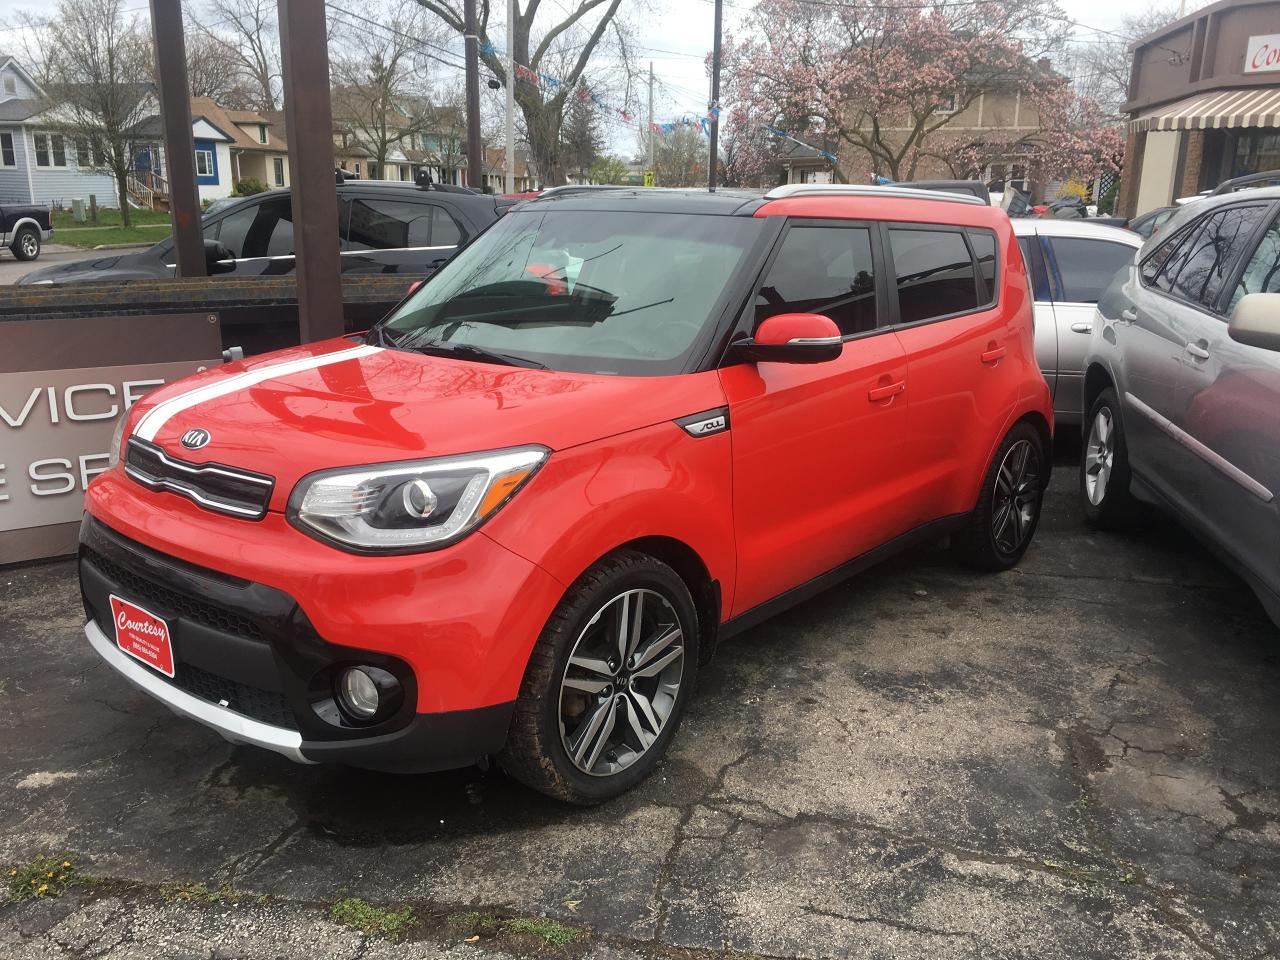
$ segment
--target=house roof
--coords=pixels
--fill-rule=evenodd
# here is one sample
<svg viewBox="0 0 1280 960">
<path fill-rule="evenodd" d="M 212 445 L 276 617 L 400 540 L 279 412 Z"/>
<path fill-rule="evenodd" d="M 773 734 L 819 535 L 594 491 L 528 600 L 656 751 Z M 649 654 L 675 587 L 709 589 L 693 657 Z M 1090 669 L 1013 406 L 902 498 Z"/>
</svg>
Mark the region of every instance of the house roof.
<svg viewBox="0 0 1280 960">
<path fill-rule="evenodd" d="M 287 143 L 283 134 L 283 124 L 254 111 L 231 110 L 221 106 L 210 98 L 195 97 L 190 101 L 193 120 L 200 115 L 208 122 L 228 135 L 233 149 L 276 153 L 287 151 Z M 250 135 L 237 124 L 253 125 L 262 124 L 267 127 L 268 143 L 262 144 L 255 135 Z"/>
<path fill-rule="evenodd" d="M 34 99 L 11 98 L 0 102 L 0 121 L 24 121 L 40 112 L 41 102 Z"/>
</svg>

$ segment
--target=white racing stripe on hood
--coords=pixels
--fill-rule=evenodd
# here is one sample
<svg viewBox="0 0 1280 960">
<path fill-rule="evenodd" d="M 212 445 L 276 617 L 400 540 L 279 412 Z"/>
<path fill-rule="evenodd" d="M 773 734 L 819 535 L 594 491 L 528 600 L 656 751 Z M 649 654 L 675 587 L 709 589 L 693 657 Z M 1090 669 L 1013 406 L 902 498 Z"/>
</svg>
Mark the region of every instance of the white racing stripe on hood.
<svg viewBox="0 0 1280 960">
<path fill-rule="evenodd" d="M 256 368 L 187 392 L 163 401 L 144 415 L 131 435 L 152 442 L 160 429 L 175 415 L 204 402 L 230 394 L 268 380 L 370 355 L 382 351 L 381 347 L 366 345 L 349 349 Z"/>
</svg>

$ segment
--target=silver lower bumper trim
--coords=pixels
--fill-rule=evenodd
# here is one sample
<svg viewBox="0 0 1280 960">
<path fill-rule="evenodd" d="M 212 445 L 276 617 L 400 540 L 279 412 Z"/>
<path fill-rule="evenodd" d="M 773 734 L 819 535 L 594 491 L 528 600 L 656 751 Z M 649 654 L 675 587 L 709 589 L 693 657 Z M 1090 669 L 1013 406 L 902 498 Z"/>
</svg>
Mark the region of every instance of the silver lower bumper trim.
<svg viewBox="0 0 1280 960">
<path fill-rule="evenodd" d="M 302 738 L 298 732 L 256 721 L 226 708 L 215 705 L 196 697 L 165 681 L 121 651 L 94 621 L 90 619 L 85 626 L 85 633 L 94 650 L 118 673 L 142 690 L 165 704 L 175 713 L 197 721 L 213 729 L 230 742 L 254 745 L 273 751 L 299 763 L 313 763 L 301 753 Z"/>
</svg>

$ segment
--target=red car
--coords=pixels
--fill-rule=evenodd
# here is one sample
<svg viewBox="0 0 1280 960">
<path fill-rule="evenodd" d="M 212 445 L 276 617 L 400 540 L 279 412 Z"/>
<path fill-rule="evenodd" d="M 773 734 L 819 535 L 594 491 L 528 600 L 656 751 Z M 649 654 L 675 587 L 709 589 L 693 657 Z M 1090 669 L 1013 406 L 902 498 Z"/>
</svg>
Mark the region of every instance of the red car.
<svg viewBox="0 0 1280 960">
<path fill-rule="evenodd" d="M 368 333 L 233 363 L 151 393 L 122 419 L 116 464 L 89 487 L 79 563 L 91 644 L 112 667 L 150 694 L 235 741 L 260 745 L 298 761 L 334 761 L 376 769 L 423 771 L 483 762 L 490 756 L 531 787 L 574 802 L 601 801 L 638 783 L 667 751 L 696 681 L 719 641 L 913 543 L 948 536 L 965 561 L 996 571 L 1017 564 L 1034 533 L 1050 466 L 1051 400 L 1033 352 L 1031 295 L 1016 238 L 1003 212 L 967 198 L 904 189 L 788 186 L 764 196 L 644 190 L 550 192 L 501 218 Z"/>
</svg>

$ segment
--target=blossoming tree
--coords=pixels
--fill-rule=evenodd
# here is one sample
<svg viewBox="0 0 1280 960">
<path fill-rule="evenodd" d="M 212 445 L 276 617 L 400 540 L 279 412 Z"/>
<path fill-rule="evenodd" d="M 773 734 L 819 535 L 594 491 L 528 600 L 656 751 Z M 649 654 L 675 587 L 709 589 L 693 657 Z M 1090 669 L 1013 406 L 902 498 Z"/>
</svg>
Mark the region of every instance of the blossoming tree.
<svg viewBox="0 0 1280 960">
<path fill-rule="evenodd" d="M 820 4 L 805 0 L 760 0 L 739 37 L 730 38 L 725 59 L 727 106 L 798 137 L 836 156 L 835 173 L 838 179 L 876 174 L 896 180 L 913 178 L 923 157 L 943 158 L 959 176 L 981 169 L 991 158 L 1012 156 L 1051 177 L 1114 163 L 1118 134 L 1108 130 L 1095 109 L 1077 99 L 1066 81 L 1035 55 L 1062 42 L 1065 21 L 1053 0 L 940 0 L 936 5 L 859 0 Z M 1014 98 L 1034 122 L 960 132 L 957 118 L 969 116 L 981 96 L 997 92 Z"/>
</svg>

